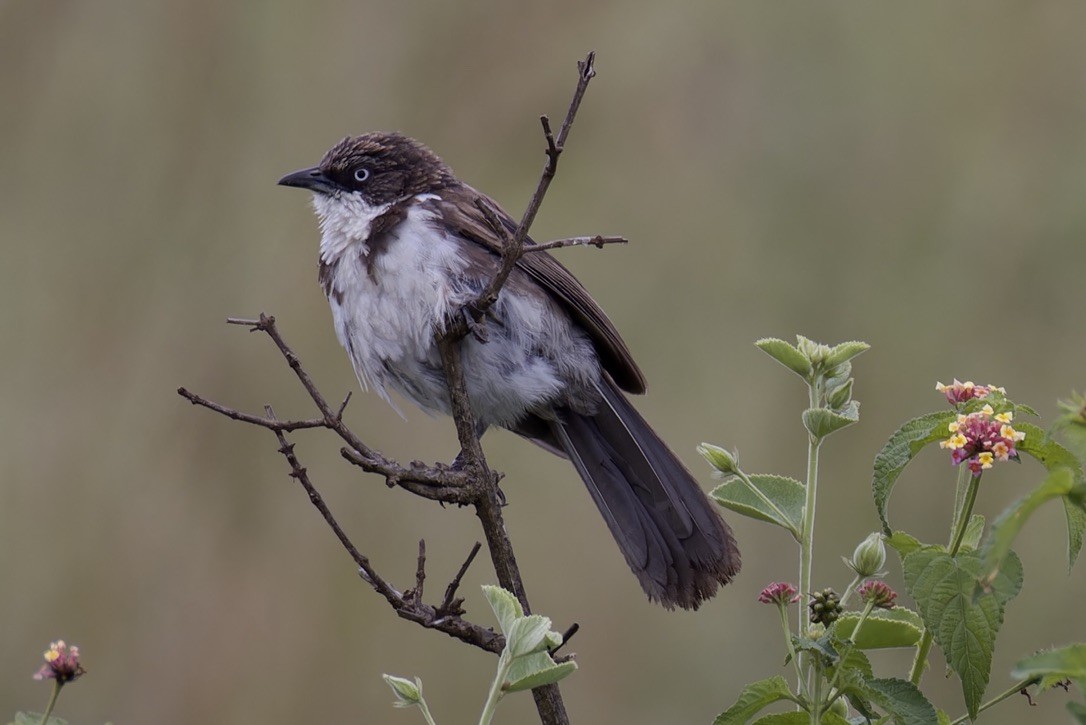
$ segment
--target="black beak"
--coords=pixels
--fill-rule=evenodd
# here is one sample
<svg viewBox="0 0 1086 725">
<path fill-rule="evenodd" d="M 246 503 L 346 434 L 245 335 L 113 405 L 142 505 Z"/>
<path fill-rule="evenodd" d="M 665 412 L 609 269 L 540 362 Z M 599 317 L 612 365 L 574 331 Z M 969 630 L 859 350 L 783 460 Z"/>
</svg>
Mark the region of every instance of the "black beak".
<svg viewBox="0 0 1086 725">
<path fill-rule="evenodd" d="M 293 172 L 283 177 L 278 181 L 278 185 L 302 188 L 318 193 L 330 193 L 337 189 L 337 185 L 328 178 L 319 167 L 312 167 Z"/>
</svg>

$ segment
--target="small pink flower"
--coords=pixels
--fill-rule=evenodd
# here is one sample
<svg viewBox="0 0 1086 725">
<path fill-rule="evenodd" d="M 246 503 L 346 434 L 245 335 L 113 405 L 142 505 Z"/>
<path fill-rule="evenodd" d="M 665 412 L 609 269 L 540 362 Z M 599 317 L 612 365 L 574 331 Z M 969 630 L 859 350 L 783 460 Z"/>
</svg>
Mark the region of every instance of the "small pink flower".
<svg viewBox="0 0 1086 725">
<path fill-rule="evenodd" d="M 945 385 L 940 382 L 936 384 L 936 390 L 944 394 L 948 402 L 954 405 L 965 402 L 974 398 L 983 399 L 987 397 L 993 388 L 993 386 L 986 386 L 976 385 L 971 381 L 961 382 L 955 379 L 952 385 Z"/>
<path fill-rule="evenodd" d="M 62 639 L 50 644 L 49 648 L 44 654 L 45 664 L 32 677 L 37 680 L 55 679 L 59 686 L 78 678 L 85 673 L 80 661 L 79 647 L 73 646 L 68 646 Z"/>
<path fill-rule="evenodd" d="M 858 589 L 857 593 L 865 603 L 873 603 L 877 607 L 887 609 L 891 609 L 895 606 L 895 602 L 897 594 L 894 590 L 882 581 L 873 580 L 869 580 Z"/>
<path fill-rule="evenodd" d="M 776 604 L 784 606 L 799 601 L 799 597 L 797 587 L 785 582 L 777 582 L 771 584 L 761 591 L 758 597 L 758 601 L 765 604 Z"/>
</svg>

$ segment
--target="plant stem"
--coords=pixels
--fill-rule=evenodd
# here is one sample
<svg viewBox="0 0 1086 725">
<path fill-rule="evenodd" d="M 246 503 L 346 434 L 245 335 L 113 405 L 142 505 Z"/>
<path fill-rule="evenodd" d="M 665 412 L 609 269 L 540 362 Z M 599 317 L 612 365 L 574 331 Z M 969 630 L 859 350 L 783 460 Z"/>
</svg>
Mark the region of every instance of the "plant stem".
<svg viewBox="0 0 1086 725">
<path fill-rule="evenodd" d="M 791 633 L 788 623 L 786 605 L 782 603 L 778 605 L 778 610 L 781 622 L 783 634 L 788 652 L 796 673 L 797 679 L 797 687 L 799 691 L 804 697 L 808 697 L 805 680 L 803 676 L 798 657 L 793 645 Z"/>
<path fill-rule="evenodd" d="M 46 725 L 57 701 L 61 687 L 59 680 L 54 679 L 51 696 L 46 709 L 40 721 L 40 725 Z"/>
<path fill-rule="evenodd" d="M 436 725 L 436 724 L 429 710 L 425 699 L 420 696 L 418 705 L 428 725 Z"/>
<path fill-rule="evenodd" d="M 978 709 L 978 714 L 1003 701 L 1019 693 L 1026 687 L 1035 681 L 1032 679 L 1027 679 L 1019 682 L 987 702 L 981 705 Z M 950 725 L 960 725 L 970 720 L 969 715 L 964 715 L 952 721 Z"/>
<path fill-rule="evenodd" d="M 913 684 L 919 686 L 927 661 L 933 641 L 933 636 L 930 630 L 925 628 L 914 659 L 909 678 Z"/>
<path fill-rule="evenodd" d="M 948 552 L 951 557 L 956 556 L 961 545 L 976 500 L 981 475 L 973 476 L 967 467 L 963 467 L 969 474 L 970 479 L 962 507 L 953 532 Z"/>
<path fill-rule="evenodd" d="M 499 659 L 497 671 L 494 679 L 492 683 L 482 712 L 480 716 L 479 725 L 490 725 L 499 700 L 502 694 L 502 687 L 511 665 L 511 661 L 506 652 L 503 652 Z"/>
<path fill-rule="evenodd" d="M 799 581 L 800 603 L 798 615 L 797 634 L 802 635 L 806 628 L 806 622 L 812 584 L 813 540 L 817 492 L 818 456 L 822 439 L 808 433 L 808 458 L 805 503 L 800 543 L 801 547 Z M 819 405 L 819 391 L 816 383 L 809 383 L 809 402 L 811 409 Z M 814 702 L 815 709 L 812 713 L 812 722 L 819 722 L 818 702 Z M 797 688 L 804 690 L 804 679 L 801 675 Z M 809 662 L 811 658 L 805 655 L 804 660 Z M 810 667 L 808 674 L 816 668 Z M 818 685 L 816 672 L 816 686 Z"/>
<path fill-rule="evenodd" d="M 813 691 L 812 695 L 809 699 L 810 703 L 810 721 L 811 725 L 821 725 L 821 716 L 823 711 L 822 694 L 822 674 L 815 658 L 810 658 L 814 661 L 812 666 L 813 682 Z"/>
<path fill-rule="evenodd" d="M 856 625 L 841 651 L 839 663 L 834 673 L 827 686 L 828 691 L 832 690 L 844 665 L 844 661 L 851 652 L 855 645 L 855 642 L 861 629 L 875 606 L 874 601 L 868 601 Z M 832 700 L 826 704 L 828 706 Z"/>
<path fill-rule="evenodd" d="M 846 605 L 848 600 L 854 592 L 857 586 L 863 579 L 860 575 L 856 574 L 839 600 L 842 607 Z"/>
<path fill-rule="evenodd" d="M 812 586 L 813 538 L 817 491 L 818 457 L 821 439 L 809 434 L 808 446 L 806 492 L 802 533 L 800 542 L 801 550 L 801 559 L 799 577 L 799 588 L 801 597 L 798 621 L 798 632 L 803 632 Z M 810 407 L 817 407 L 818 395 L 816 387 L 813 383 L 810 388 Z"/>
</svg>

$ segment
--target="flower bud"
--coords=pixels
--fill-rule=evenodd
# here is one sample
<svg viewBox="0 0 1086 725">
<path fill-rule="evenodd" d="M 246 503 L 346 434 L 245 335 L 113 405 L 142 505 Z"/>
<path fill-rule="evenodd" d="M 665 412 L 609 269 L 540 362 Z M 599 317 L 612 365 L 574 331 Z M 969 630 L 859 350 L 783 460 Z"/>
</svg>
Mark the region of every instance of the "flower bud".
<svg viewBox="0 0 1086 725">
<path fill-rule="evenodd" d="M 798 591 L 794 585 L 786 582 L 777 582 L 771 584 L 761 591 L 757 601 L 766 604 L 776 604 L 782 606 L 797 602 L 799 599 Z"/>
<path fill-rule="evenodd" d="M 414 705 L 418 705 L 421 701 L 421 682 L 416 678 L 415 682 L 399 677 L 383 674 L 382 676 L 393 691 L 397 698 L 396 707 L 409 707 Z"/>
<path fill-rule="evenodd" d="M 737 460 L 737 456 L 723 448 L 707 443 L 703 443 L 697 447 L 697 451 L 720 473 L 726 475 L 736 475 L 739 471 Z"/>
<path fill-rule="evenodd" d="M 827 588 L 820 592 L 812 593 L 809 605 L 811 623 L 829 626 L 839 618 L 843 610 L 838 596 L 834 590 Z"/>
<path fill-rule="evenodd" d="M 857 545 L 851 559 L 845 559 L 846 565 L 858 576 L 862 578 L 875 577 L 884 575 L 882 569 L 886 560 L 886 551 L 882 535 L 876 532 L 871 534 Z"/>
<path fill-rule="evenodd" d="M 873 604 L 877 607 L 885 609 L 893 609 L 895 605 L 897 593 L 885 583 L 880 581 L 868 581 L 857 590 L 857 592 L 863 602 Z"/>
</svg>

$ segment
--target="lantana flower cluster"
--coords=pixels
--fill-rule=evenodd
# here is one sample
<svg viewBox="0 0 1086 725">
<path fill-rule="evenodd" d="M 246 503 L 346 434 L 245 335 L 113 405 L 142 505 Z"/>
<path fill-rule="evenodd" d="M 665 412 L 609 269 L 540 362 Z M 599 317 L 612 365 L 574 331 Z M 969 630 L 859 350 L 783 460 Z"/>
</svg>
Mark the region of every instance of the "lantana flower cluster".
<svg viewBox="0 0 1086 725">
<path fill-rule="evenodd" d="M 69 646 L 62 639 L 50 644 L 49 648 L 43 655 L 45 663 L 32 677 L 37 680 L 52 679 L 56 680 L 58 685 L 63 685 L 83 675 L 85 671 L 80 661 L 80 652 L 77 646 Z"/>
<path fill-rule="evenodd" d="M 965 462 L 974 476 L 979 476 L 983 470 L 990 469 L 995 461 L 1019 460 L 1016 444 L 1025 438 L 1025 433 L 1015 430 L 1012 425 L 1013 413 L 1009 411 L 996 413 L 991 405 L 986 405 L 980 410 L 967 415 L 961 414 L 947 426 L 951 436 L 940 443 L 940 447 L 951 451 L 952 463 L 957 466 Z"/>
</svg>

